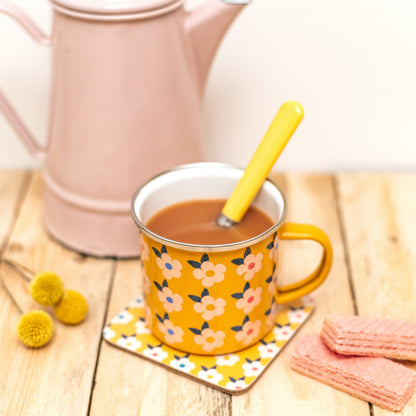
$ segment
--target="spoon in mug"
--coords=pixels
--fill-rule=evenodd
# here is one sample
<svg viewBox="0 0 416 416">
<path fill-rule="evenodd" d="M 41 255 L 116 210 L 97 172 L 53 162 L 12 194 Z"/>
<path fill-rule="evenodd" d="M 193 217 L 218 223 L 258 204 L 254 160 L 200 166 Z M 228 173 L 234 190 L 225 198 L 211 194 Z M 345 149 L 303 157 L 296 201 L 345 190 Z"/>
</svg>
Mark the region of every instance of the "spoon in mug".
<svg viewBox="0 0 416 416">
<path fill-rule="evenodd" d="M 242 176 L 235 187 L 231 195 L 226 202 L 219 217 L 217 218 L 216 223 L 219 226 L 228 228 L 240 222 L 248 209 L 252 201 L 262 186 L 270 171 L 299 124 L 303 117 L 303 108 L 297 101 L 288 101 L 282 105 L 252 157 Z"/>
</svg>

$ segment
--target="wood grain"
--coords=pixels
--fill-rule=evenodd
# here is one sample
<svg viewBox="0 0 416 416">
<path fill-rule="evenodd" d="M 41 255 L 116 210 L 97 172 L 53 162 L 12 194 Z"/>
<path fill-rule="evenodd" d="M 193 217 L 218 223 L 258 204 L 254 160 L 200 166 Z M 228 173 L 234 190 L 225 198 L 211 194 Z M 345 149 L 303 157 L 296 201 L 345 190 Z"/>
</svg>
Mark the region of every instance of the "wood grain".
<svg viewBox="0 0 416 416">
<path fill-rule="evenodd" d="M 289 366 L 289 358 L 295 344 L 306 333 L 319 332 L 324 316 L 335 313 L 398 317 L 416 319 L 416 174 L 364 174 L 314 175 L 295 173 L 274 177 L 287 196 L 289 208 L 288 220 L 315 224 L 329 233 L 334 249 L 334 263 L 328 279 L 313 295 L 316 301 L 316 311 L 300 332 L 247 394 L 232 397 L 171 372 L 110 345 L 100 339 L 103 325 L 128 304 L 140 290 L 141 279 L 138 261 L 116 261 L 86 257 L 63 248 L 47 236 L 42 225 L 42 181 L 38 172 L 0 172 L 0 243 L 5 255 L 37 271 L 49 269 L 61 275 L 67 287 L 82 292 L 89 302 L 90 310 L 86 322 L 72 328 L 54 320 L 56 332 L 50 345 L 40 350 L 27 349 L 16 339 L 15 326 L 20 314 L 0 289 L 0 326 L 2 333 L 0 344 L 0 416 L 42 415 L 121 415 L 164 416 L 187 415 L 250 416 L 267 414 L 326 415 L 357 415 L 361 416 L 416 415 L 416 397 L 399 413 L 391 413 L 380 409 L 292 371 Z M 319 246 L 310 242 L 281 242 L 280 281 L 284 284 L 299 279 L 314 267 L 320 254 Z M 0 271 L 24 310 L 37 307 L 29 296 L 27 283 L 3 266 Z M 404 364 L 416 369 L 416 365 Z"/>
<path fill-rule="evenodd" d="M 0 249 L 3 249 L 3 247 L 6 242 L 19 211 L 21 199 L 23 197 L 26 190 L 27 184 L 30 179 L 30 174 L 20 170 L 21 171 L 8 171 L 0 172 Z"/>
<path fill-rule="evenodd" d="M 45 233 L 42 224 L 42 181 L 40 175 L 35 174 L 25 199 L 22 204 L 18 218 L 5 251 L 5 255 L 37 271 L 44 270 L 53 270 L 63 278 L 66 287 L 77 290 L 85 296 L 89 304 L 90 310 L 85 322 L 77 326 L 67 326 L 54 319 L 55 333 L 50 345 L 40 350 L 29 350 L 16 339 L 15 328 L 19 314 L 10 303 L 5 303 L 1 308 L 2 326 L 2 339 L 0 345 L 1 368 L 0 399 L 0 415 L 82 415 L 87 413 L 93 377 L 109 290 L 113 270 L 113 261 L 87 258 L 65 249 L 51 240 Z M 21 282 L 13 287 L 15 295 L 25 310 L 39 307 L 28 297 L 28 284 L 22 284 L 22 280 L 8 270 L 6 278 L 10 284 Z"/>
<path fill-rule="evenodd" d="M 345 232 L 352 278 L 356 294 L 357 308 L 360 315 L 382 317 L 392 317 L 404 319 L 415 319 L 416 313 L 416 176 L 412 174 L 347 174 L 338 176 L 337 184 L 342 215 L 342 221 Z M 389 414 L 416 415 L 416 397 L 415 395 L 401 413 L 391 413 L 374 406 L 374 414 L 379 416 Z M 416 370 L 416 365 L 405 364 Z"/>
<path fill-rule="evenodd" d="M 277 180 L 285 190 L 288 202 L 288 220 L 317 225 L 327 232 L 333 245 L 334 260 L 331 272 L 324 284 L 313 293 L 316 304 L 316 309 L 313 315 L 295 338 L 279 356 L 254 387 L 246 394 L 232 399 L 233 415 L 262 415 L 277 414 L 281 415 L 292 414 L 309 416 L 314 415 L 369 415 L 369 408 L 367 403 L 292 371 L 289 365 L 290 356 L 297 341 L 307 333 L 319 332 L 325 315 L 332 313 L 354 314 L 353 306 L 338 215 L 332 177 L 327 175 L 288 174 L 282 182 L 282 177 Z M 281 251 L 280 265 L 282 276 L 281 281 L 292 281 L 304 276 L 316 265 L 320 251 L 310 243 L 283 242 L 280 247 Z"/>
<path fill-rule="evenodd" d="M 2 254 L 4 248 L 7 243 L 14 224 L 19 212 L 21 200 L 24 196 L 27 188 L 27 184 L 30 179 L 30 175 L 22 171 L 6 171 L 0 173 L 0 254 Z M 5 358 L 2 354 L 3 350 L 12 348 L 8 341 L 9 323 L 10 315 L 16 312 L 14 305 L 0 286 L 0 326 L 2 333 L 0 344 L 0 404 L 0 415 L 6 415 L 4 408 L 8 406 L 11 396 L 7 397 L 4 394 L 8 380 L 8 375 L 6 367 Z M 6 278 L 4 268 L 0 264 L 0 271 L 2 278 Z"/>
</svg>

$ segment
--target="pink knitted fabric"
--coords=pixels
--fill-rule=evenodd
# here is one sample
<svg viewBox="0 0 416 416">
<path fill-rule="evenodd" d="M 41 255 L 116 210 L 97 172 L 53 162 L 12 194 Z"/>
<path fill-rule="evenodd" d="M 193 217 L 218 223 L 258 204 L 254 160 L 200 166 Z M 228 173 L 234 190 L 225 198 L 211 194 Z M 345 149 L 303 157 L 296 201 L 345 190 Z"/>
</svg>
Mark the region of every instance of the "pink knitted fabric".
<svg viewBox="0 0 416 416">
<path fill-rule="evenodd" d="M 291 365 L 294 370 L 341 390 L 361 399 L 368 401 L 389 410 L 400 411 L 409 400 L 416 389 L 416 373 L 407 367 L 384 358 L 376 357 L 363 357 L 339 355 L 328 348 L 319 335 L 308 335 L 296 347 L 292 356 Z"/>
</svg>

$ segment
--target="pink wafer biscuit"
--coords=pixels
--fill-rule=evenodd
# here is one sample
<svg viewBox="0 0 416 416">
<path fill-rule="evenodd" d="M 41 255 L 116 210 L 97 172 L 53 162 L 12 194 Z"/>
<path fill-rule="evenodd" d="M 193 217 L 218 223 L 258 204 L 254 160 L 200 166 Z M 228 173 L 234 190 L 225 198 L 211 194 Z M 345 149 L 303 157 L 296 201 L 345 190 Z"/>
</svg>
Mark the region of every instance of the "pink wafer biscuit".
<svg viewBox="0 0 416 416">
<path fill-rule="evenodd" d="M 416 321 L 410 321 L 376 318 L 369 318 L 357 316 L 330 316 L 325 319 L 322 329 L 321 336 L 329 348 L 338 353 L 350 355 L 381 356 L 391 358 L 406 360 L 416 360 Z"/>
<path fill-rule="evenodd" d="M 359 398 L 370 402 L 389 410 L 400 411 L 409 400 L 416 389 L 416 373 L 407 367 L 387 359 L 378 357 L 368 357 L 346 356 L 337 354 L 328 348 L 319 335 L 308 335 L 296 347 L 292 356 L 291 365 L 294 370 Z"/>
</svg>

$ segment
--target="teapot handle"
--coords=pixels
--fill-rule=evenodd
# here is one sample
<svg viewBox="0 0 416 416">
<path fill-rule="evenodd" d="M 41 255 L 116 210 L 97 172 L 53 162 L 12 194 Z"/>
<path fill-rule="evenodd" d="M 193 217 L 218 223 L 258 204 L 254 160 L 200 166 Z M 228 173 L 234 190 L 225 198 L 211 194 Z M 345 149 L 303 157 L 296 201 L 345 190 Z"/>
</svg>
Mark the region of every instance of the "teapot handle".
<svg viewBox="0 0 416 416">
<path fill-rule="evenodd" d="M 1 91 L 0 89 L 0 108 L 28 149 L 37 159 L 44 160 L 46 156 L 46 150 L 40 146 L 30 131 Z M 41 29 L 19 8 L 5 1 L 0 0 L 0 13 L 4 13 L 7 14 L 13 18 L 41 45 L 46 46 L 50 46 L 50 37 L 43 33 Z"/>
</svg>

